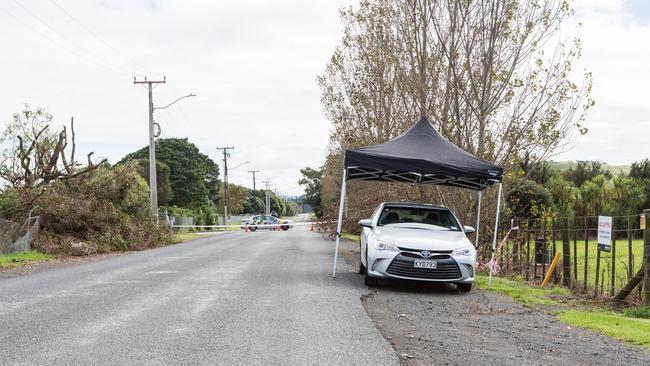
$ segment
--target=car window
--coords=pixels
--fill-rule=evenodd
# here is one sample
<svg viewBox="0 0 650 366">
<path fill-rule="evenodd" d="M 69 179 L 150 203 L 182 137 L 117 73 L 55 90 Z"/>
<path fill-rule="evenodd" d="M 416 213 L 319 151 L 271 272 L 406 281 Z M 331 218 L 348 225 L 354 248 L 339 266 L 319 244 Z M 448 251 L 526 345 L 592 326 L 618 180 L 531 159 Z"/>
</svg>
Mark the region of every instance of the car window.
<svg viewBox="0 0 650 366">
<path fill-rule="evenodd" d="M 450 211 L 446 209 L 436 208 L 410 207 L 396 207 L 386 206 L 381 214 L 378 222 L 378 226 L 382 226 L 396 224 L 412 223 L 432 226 L 454 231 L 460 231 L 459 224 Z"/>
</svg>

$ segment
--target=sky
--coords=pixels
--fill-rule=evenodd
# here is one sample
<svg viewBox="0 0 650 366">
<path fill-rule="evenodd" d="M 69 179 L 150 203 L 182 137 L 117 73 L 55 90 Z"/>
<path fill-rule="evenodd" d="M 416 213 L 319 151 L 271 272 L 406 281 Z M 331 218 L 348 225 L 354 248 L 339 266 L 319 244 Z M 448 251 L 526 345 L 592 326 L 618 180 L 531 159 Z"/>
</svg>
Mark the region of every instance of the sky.
<svg viewBox="0 0 650 366">
<path fill-rule="evenodd" d="M 78 152 L 92 151 L 112 162 L 148 144 L 148 113 L 146 88 L 133 84 L 133 77 L 168 80 L 154 89 L 154 103 L 160 107 L 190 92 L 198 96 L 182 100 L 167 109 L 155 111 L 155 119 L 161 126 L 161 137 L 187 137 L 221 166 L 220 146 L 234 146 L 229 163 L 230 168 L 248 162 L 230 171 L 230 182 L 252 187 L 252 177 L 247 170 L 259 170 L 258 181 L 268 178 L 282 195 L 297 195 L 303 192 L 298 183 L 300 167 L 321 165 L 326 155 L 330 125 L 324 116 L 317 79 L 340 41 L 342 29 L 338 11 L 342 6 L 357 5 L 353 0 L 196 1 L 166 0 L 0 0 L 0 36 L 4 51 L 0 61 L 0 123 L 5 124 L 27 103 L 35 107 L 45 107 L 54 115 L 56 124 L 65 124 L 74 115 Z M 572 150 L 553 157 L 557 160 L 599 160 L 614 164 L 627 164 L 648 156 L 647 137 L 650 130 L 650 107 L 647 90 L 650 80 L 650 2 L 643 0 L 577 0 L 574 21 L 582 24 L 579 33 L 584 48 L 579 67 L 593 72 L 595 106 L 589 113 L 585 124 L 589 131 Z"/>
</svg>

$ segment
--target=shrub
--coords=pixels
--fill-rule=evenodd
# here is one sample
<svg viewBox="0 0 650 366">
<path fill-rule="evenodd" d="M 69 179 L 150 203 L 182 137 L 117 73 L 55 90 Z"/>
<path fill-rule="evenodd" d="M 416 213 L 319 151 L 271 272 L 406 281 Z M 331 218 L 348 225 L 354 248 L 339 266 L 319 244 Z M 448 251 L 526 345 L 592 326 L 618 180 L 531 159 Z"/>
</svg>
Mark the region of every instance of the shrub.
<svg viewBox="0 0 650 366">
<path fill-rule="evenodd" d="M 629 308 L 624 311 L 625 316 L 629 317 L 646 319 L 650 319 L 650 306 L 638 306 L 640 307 L 635 307 Z"/>
</svg>

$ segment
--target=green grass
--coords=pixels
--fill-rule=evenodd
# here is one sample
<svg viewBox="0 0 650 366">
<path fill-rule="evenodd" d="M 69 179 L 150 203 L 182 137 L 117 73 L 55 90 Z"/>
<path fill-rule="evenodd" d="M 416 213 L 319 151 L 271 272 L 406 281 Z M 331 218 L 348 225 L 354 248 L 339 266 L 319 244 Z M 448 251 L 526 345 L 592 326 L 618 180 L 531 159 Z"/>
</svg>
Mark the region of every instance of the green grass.
<svg viewBox="0 0 650 366">
<path fill-rule="evenodd" d="M 175 244 L 184 242 L 196 239 L 205 236 L 195 232 L 189 232 L 185 233 L 179 232 L 174 234 L 173 241 Z"/>
<path fill-rule="evenodd" d="M 20 253 L 0 255 L 0 269 L 5 269 L 14 267 L 19 266 L 23 264 L 46 261 L 53 260 L 55 257 L 51 255 L 42 253 L 37 251 L 28 251 Z"/>
<path fill-rule="evenodd" d="M 531 285 L 519 280 L 499 277 L 493 277 L 492 283 L 488 286 L 488 276 L 480 274 L 476 276 L 474 283 L 479 288 L 496 292 L 506 295 L 516 300 L 521 303 L 528 305 L 559 305 L 558 299 L 565 297 L 569 298 L 570 294 L 568 289 L 561 287 L 555 287 L 543 288 Z"/>
<path fill-rule="evenodd" d="M 596 307 L 592 304 L 586 305 L 577 301 L 571 301 L 571 295 L 568 289 L 560 287 L 543 288 L 529 284 L 520 279 L 494 277 L 490 286 L 487 285 L 488 277 L 484 275 L 476 275 L 475 284 L 482 289 L 492 291 L 506 295 L 523 304 L 551 307 L 552 312 L 563 322 L 569 325 L 585 328 L 612 337 L 616 339 L 650 348 L 650 318 L 650 306 L 629 308 L 623 314 Z"/>
<path fill-rule="evenodd" d="M 557 315 L 560 320 L 570 325 L 586 328 L 614 338 L 623 341 L 643 346 L 650 349 L 650 319 L 629 318 L 617 313 L 604 311 L 589 311 L 569 310 Z"/>
</svg>

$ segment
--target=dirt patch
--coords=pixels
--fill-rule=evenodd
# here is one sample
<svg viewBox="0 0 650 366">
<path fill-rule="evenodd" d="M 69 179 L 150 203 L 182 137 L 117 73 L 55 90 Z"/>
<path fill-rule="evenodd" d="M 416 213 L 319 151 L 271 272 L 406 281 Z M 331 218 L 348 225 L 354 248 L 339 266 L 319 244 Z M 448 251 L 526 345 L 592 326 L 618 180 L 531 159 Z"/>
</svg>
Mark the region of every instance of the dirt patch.
<svg viewBox="0 0 650 366">
<path fill-rule="evenodd" d="M 474 290 L 468 294 L 460 294 L 452 285 L 430 285 L 399 282 L 390 282 L 377 289 L 363 299 L 364 306 L 382 334 L 394 347 L 401 358 L 403 365 L 464 364 L 531 365 L 650 365 L 650 352 L 579 328 L 570 327 L 556 320 L 554 316 L 526 308 L 510 299 L 494 293 Z"/>
<path fill-rule="evenodd" d="M 87 256 L 77 257 L 70 256 L 60 257 L 49 261 L 39 262 L 25 263 L 15 267 L 3 269 L 0 269 L 0 278 L 7 278 L 26 275 L 50 269 L 70 266 L 84 263 L 97 261 L 116 256 L 127 254 L 131 252 L 111 252 L 113 253 L 100 254 Z"/>
</svg>

